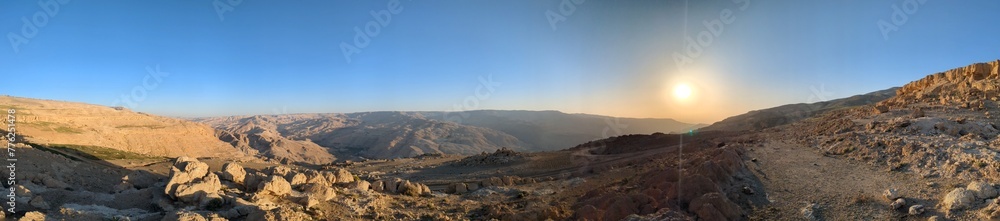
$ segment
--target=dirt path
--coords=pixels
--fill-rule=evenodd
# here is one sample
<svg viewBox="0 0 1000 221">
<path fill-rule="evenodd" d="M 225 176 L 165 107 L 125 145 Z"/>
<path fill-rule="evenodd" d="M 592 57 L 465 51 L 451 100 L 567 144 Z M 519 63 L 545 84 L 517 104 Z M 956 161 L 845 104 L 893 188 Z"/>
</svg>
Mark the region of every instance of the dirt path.
<svg viewBox="0 0 1000 221">
<path fill-rule="evenodd" d="M 777 141 L 772 141 L 747 152 L 751 158 L 757 158 L 757 162 L 747 162 L 749 166 L 765 185 L 770 203 L 769 208 L 759 209 L 753 214 L 758 218 L 769 220 L 803 220 L 802 209 L 811 202 L 819 205 L 818 213 L 821 220 L 924 220 L 931 215 L 939 215 L 931 212 L 920 217 L 908 216 L 904 210 L 894 211 L 888 206 L 889 202 L 881 196 L 883 191 L 890 188 L 895 188 L 910 202 L 933 206 L 930 200 L 940 193 L 922 190 L 926 182 L 915 175 L 875 169 L 871 166 L 846 159 L 824 156 L 813 148 Z"/>
</svg>

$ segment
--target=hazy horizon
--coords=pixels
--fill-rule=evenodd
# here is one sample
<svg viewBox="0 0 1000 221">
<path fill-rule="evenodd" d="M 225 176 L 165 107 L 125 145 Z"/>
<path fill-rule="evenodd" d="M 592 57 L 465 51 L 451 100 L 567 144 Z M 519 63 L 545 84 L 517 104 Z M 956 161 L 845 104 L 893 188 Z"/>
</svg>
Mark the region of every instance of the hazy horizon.
<svg viewBox="0 0 1000 221">
<path fill-rule="evenodd" d="M 996 31 L 986 28 L 995 23 L 990 13 L 1000 2 L 986 1 L 940 3 L 935 1 L 906 6 L 904 1 L 794 2 L 732 1 L 631 1 L 627 2 L 519 1 L 485 2 L 403 0 L 351 2 L 245 2 L 235 5 L 218 5 L 211 2 L 137 2 L 73 1 L 53 6 L 31 2 L 11 1 L 2 3 L 0 30 L 7 32 L 8 47 L 0 51 L 0 72 L 7 73 L 0 94 L 128 107 L 136 111 L 175 117 L 193 117 L 293 113 L 344 113 L 377 111 L 549 110 L 633 118 L 667 118 L 689 123 L 710 123 L 750 111 L 787 104 L 825 101 L 899 86 L 927 75 L 976 62 L 997 60 L 1000 41 L 990 40 Z M 679 86 L 685 87 L 683 98 L 676 95 Z"/>
</svg>

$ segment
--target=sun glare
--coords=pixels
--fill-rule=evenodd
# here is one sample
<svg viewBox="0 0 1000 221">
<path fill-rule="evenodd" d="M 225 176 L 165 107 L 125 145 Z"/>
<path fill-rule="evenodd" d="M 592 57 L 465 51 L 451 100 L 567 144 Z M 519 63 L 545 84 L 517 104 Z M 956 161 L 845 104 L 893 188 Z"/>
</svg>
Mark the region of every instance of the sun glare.
<svg viewBox="0 0 1000 221">
<path fill-rule="evenodd" d="M 692 90 L 690 86 L 682 83 L 675 86 L 673 92 L 674 97 L 679 100 L 686 100 L 690 98 L 692 94 Z"/>
</svg>

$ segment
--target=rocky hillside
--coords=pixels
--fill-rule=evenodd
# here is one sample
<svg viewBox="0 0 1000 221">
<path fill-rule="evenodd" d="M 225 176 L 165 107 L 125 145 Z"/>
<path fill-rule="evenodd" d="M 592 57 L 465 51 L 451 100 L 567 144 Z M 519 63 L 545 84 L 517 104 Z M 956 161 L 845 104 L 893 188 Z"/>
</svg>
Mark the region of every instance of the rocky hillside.
<svg viewBox="0 0 1000 221">
<path fill-rule="evenodd" d="M 25 136 L 29 142 L 43 144 L 62 144 L 105 147 L 140 154 L 171 157 L 184 156 L 200 157 L 205 156 L 228 157 L 239 157 L 245 154 L 214 137 L 214 129 L 204 124 L 134 112 L 125 109 L 78 103 L 0 96 L 0 109 L 6 110 L 12 108 L 16 110 L 16 129 L 19 134 Z"/>
<path fill-rule="evenodd" d="M 821 102 L 807 104 L 803 103 L 795 104 L 791 104 L 765 109 L 751 111 L 745 114 L 729 117 L 699 130 L 737 131 L 750 130 L 757 130 L 792 123 L 804 119 L 819 115 L 834 110 L 871 104 L 882 101 L 894 96 L 898 87 L 872 92 L 867 94 L 857 95 L 845 98 Z"/>
<path fill-rule="evenodd" d="M 967 66 L 933 74 L 907 84 L 897 91 L 897 96 L 882 103 L 886 107 L 900 107 L 908 104 L 924 102 L 931 103 L 938 103 L 942 105 L 954 105 L 966 107 L 982 108 L 984 100 L 997 101 L 1000 97 L 1000 60 L 984 63 L 978 63 Z"/>
<path fill-rule="evenodd" d="M 272 158 L 280 161 L 301 162 L 313 164 L 325 164 L 333 161 L 337 158 L 326 149 L 308 140 L 296 140 L 285 137 L 278 130 L 279 126 L 277 122 L 281 122 L 279 118 L 287 118 L 291 116 L 255 116 L 245 118 L 235 117 L 219 118 L 209 122 L 222 129 L 217 132 L 218 138 L 248 153 L 258 153 L 258 157 Z"/>
<path fill-rule="evenodd" d="M 682 132 L 706 126 L 701 124 L 693 124 L 681 122 L 671 119 L 658 119 L 618 118 L 605 116 L 582 114 L 569 114 L 556 111 L 518 111 L 496 110 L 480 110 L 451 113 L 437 112 L 420 112 L 428 118 L 455 122 L 461 124 L 498 130 L 516 137 L 528 145 L 527 149 L 534 151 L 560 150 L 572 147 L 579 144 L 609 137 L 630 134 L 642 134 Z"/>
<path fill-rule="evenodd" d="M 831 186 L 873 186 L 884 189 L 885 204 L 895 210 L 873 209 L 863 217 L 896 217 L 896 211 L 905 211 L 913 218 L 934 217 L 946 217 L 950 220 L 1000 220 L 1000 206 L 997 202 L 996 187 L 1000 180 L 1000 122 L 994 115 L 1000 108 L 998 84 L 1000 61 L 986 63 L 979 63 L 934 74 L 908 84 L 899 89 L 896 96 L 875 104 L 832 111 L 816 117 L 763 131 L 759 135 L 769 142 L 786 142 L 795 146 L 809 147 L 826 158 L 851 160 L 874 168 L 873 180 L 857 178 L 846 179 L 808 180 L 817 183 L 837 182 L 834 180 L 855 180 L 853 184 L 836 184 Z M 864 200 L 845 200 L 825 203 L 821 209 L 837 215 L 855 213 Z M 828 176 L 838 177 L 835 167 L 816 161 L 802 162 L 822 166 Z M 804 194 L 819 197 L 812 192 L 822 192 L 822 188 L 792 192 L 795 200 L 802 201 Z M 758 155 L 762 162 L 768 162 L 767 155 L 781 155 L 787 159 L 807 158 L 784 153 L 778 154 L 770 153 Z M 864 170 L 852 169 L 845 173 L 859 178 Z M 759 150 L 780 150 L 775 148 L 757 146 Z M 790 169 L 769 172 L 773 174 L 796 170 Z M 861 195 L 872 196 L 877 189 Z M 839 217 L 832 220 L 855 219 L 848 217 Z M 811 177 L 793 174 L 787 177 Z M 892 180 L 875 180 L 893 176 Z M 795 166 L 781 165 L 786 169 Z M 794 180 L 781 183 L 796 183 Z"/>
<path fill-rule="evenodd" d="M 334 156 L 376 158 L 383 159 L 414 156 L 437 153 L 469 155 L 492 151 L 503 148 L 521 149 L 526 145 L 516 138 L 496 130 L 428 119 L 418 114 L 398 112 L 366 112 L 346 114 L 300 114 L 273 116 L 228 117 L 200 119 L 201 122 L 208 123 L 221 130 L 219 137 L 239 147 L 247 147 L 260 151 L 264 156 L 306 162 L 319 162 L 331 160 Z"/>
</svg>

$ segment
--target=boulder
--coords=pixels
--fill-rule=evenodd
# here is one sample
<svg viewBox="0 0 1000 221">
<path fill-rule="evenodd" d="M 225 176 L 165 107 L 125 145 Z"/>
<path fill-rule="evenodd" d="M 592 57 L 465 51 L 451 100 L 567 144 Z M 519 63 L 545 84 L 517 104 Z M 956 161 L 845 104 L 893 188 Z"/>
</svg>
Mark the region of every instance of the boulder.
<svg viewBox="0 0 1000 221">
<path fill-rule="evenodd" d="M 331 184 L 323 174 L 317 171 L 313 170 L 307 170 L 302 173 L 305 177 L 306 179 L 305 183 L 316 184 L 322 184 L 326 185 Z"/>
<path fill-rule="evenodd" d="M 993 198 L 997 196 L 997 190 L 991 185 L 984 182 L 977 181 L 973 181 L 967 185 L 966 189 L 971 192 L 979 199 L 984 199 Z"/>
<path fill-rule="evenodd" d="M 905 199 L 901 198 L 898 198 L 889 205 L 894 209 L 898 209 L 904 207 L 906 203 Z"/>
<path fill-rule="evenodd" d="M 64 189 L 68 187 L 69 187 L 69 185 L 62 181 L 54 178 L 46 174 L 39 174 L 35 176 L 35 183 L 38 183 L 43 185 L 48 188 L 55 189 Z"/>
<path fill-rule="evenodd" d="M 43 213 L 37 211 L 33 211 L 31 212 L 27 212 L 24 216 L 17 220 L 22 221 L 44 221 L 48 220 L 47 216 Z"/>
<path fill-rule="evenodd" d="M 273 166 L 265 169 L 265 173 L 270 176 L 275 176 L 284 177 L 290 173 L 293 172 L 290 168 L 283 166 Z"/>
<path fill-rule="evenodd" d="M 468 188 L 467 184 L 463 183 L 454 183 L 450 185 L 449 185 L 447 191 L 448 189 L 448 192 L 456 194 L 463 194 L 468 192 Z"/>
<path fill-rule="evenodd" d="M 372 184 L 371 189 L 376 192 L 381 192 L 385 191 L 385 182 L 381 180 L 377 180 L 379 181 L 376 181 Z"/>
<path fill-rule="evenodd" d="M 418 196 L 422 195 L 422 191 L 421 187 L 417 184 L 409 181 L 407 180 L 403 180 L 399 185 L 396 193 L 404 195 L 414 196 Z"/>
<path fill-rule="evenodd" d="M 352 174 L 348 171 L 342 168 L 338 168 L 333 171 L 336 177 L 336 182 L 334 183 L 341 184 L 349 184 L 353 182 L 354 182 L 354 178 Z"/>
<path fill-rule="evenodd" d="M 352 186 L 352 188 L 363 191 L 368 191 L 370 188 L 371 184 L 367 181 L 361 180 L 357 180 Z"/>
<path fill-rule="evenodd" d="M 385 192 L 392 193 L 398 193 L 398 185 L 404 180 L 402 180 L 398 178 L 394 178 L 390 180 L 389 180 L 386 182 L 385 183 L 386 189 L 385 187 Z"/>
<path fill-rule="evenodd" d="M 300 173 L 290 173 L 285 177 L 290 184 L 294 186 L 305 184 L 307 180 L 307 178 L 304 174 Z"/>
<path fill-rule="evenodd" d="M 324 178 L 325 178 L 327 183 L 332 184 L 336 184 L 338 180 L 337 179 L 337 174 L 333 172 L 327 171 L 324 171 L 320 172 Z"/>
<path fill-rule="evenodd" d="M 941 203 L 944 210 L 949 211 L 969 208 L 973 206 L 976 201 L 976 197 L 974 193 L 965 189 L 960 187 L 955 189 L 950 192 L 943 198 Z"/>
<path fill-rule="evenodd" d="M 206 195 L 212 194 L 216 194 L 221 190 L 222 186 L 218 177 L 214 174 L 209 174 L 202 179 L 199 179 L 195 181 L 178 185 L 177 184 L 175 194 L 171 195 L 170 196 L 184 202 L 192 203 L 201 202 Z"/>
<path fill-rule="evenodd" d="M 254 172 L 256 173 L 251 173 L 246 175 L 244 181 L 244 187 L 245 185 L 247 191 L 256 191 L 256 187 L 262 182 L 266 180 L 269 176 L 267 174 L 260 172 Z"/>
<path fill-rule="evenodd" d="M 336 193 L 334 189 L 329 186 L 320 184 L 304 184 L 303 191 L 306 196 L 315 199 L 319 201 L 327 201 L 332 199 L 336 197 Z"/>
<path fill-rule="evenodd" d="M 887 199 L 891 201 L 893 201 L 901 197 L 896 189 L 888 189 L 883 192 L 883 196 Z"/>
<path fill-rule="evenodd" d="M 198 179 L 200 179 L 208 175 L 209 167 L 207 164 L 188 157 L 180 157 L 175 160 L 168 177 L 169 179 L 164 193 L 171 196 L 175 195 L 178 186 L 189 183 Z"/>
<path fill-rule="evenodd" d="M 925 209 L 923 205 L 918 204 L 910 207 L 908 211 L 908 214 L 915 216 L 919 215 L 925 212 Z"/>
<path fill-rule="evenodd" d="M 221 174 L 221 178 L 225 180 L 231 181 L 238 184 L 244 184 L 245 178 L 247 174 L 246 170 L 240 165 L 236 163 L 230 162 L 223 165 Z"/>
<path fill-rule="evenodd" d="M 283 196 L 288 195 L 291 191 L 291 185 L 283 178 L 276 175 L 272 175 L 258 185 L 257 190 L 259 194 L 267 194 L 277 196 Z"/>
</svg>

